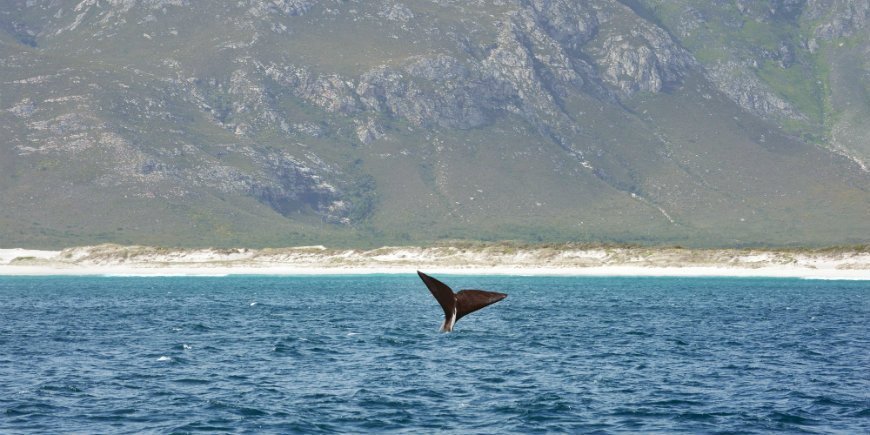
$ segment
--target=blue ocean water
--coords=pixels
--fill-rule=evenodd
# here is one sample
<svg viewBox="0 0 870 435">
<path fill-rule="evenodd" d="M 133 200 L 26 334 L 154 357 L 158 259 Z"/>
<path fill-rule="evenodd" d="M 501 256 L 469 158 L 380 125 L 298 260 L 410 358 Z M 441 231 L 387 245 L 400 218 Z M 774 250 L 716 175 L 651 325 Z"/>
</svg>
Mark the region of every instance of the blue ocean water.
<svg viewBox="0 0 870 435">
<path fill-rule="evenodd" d="M 221 432 L 342 433 L 377 432 L 433 433 L 644 432 L 730 433 L 793 432 L 822 433 L 870 433 L 870 282 L 761 279 L 591 278 L 438 276 L 455 288 L 481 288 L 509 293 L 508 298 L 458 321 L 454 334 L 438 333 L 443 312 L 416 276 L 163 278 L 0 278 L 0 433 L 58 433 Z"/>
</svg>

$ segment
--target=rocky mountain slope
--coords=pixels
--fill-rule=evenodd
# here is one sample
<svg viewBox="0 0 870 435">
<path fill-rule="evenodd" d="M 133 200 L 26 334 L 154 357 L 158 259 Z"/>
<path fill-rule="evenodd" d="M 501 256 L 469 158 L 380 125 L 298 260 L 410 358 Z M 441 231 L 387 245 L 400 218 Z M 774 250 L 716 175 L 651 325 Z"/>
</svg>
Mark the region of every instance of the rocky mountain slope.
<svg viewBox="0 0 870 435">
<path fill-rule="evenodd" d="M 373 0 L 285 0 L 206 3 L 183 0 L 9 0 L 0 7 L 0 244 L 42 247 L 104 242 L 199 246 L 278 246 L 312 242 L 351 245 L 422 242 L 444 239 L 593 241 L 711 245 L 816 245 L 864 243 L 870 233 L 870 29 L 870 0 L 697 1 L 693 0 Z"/>
</svg>

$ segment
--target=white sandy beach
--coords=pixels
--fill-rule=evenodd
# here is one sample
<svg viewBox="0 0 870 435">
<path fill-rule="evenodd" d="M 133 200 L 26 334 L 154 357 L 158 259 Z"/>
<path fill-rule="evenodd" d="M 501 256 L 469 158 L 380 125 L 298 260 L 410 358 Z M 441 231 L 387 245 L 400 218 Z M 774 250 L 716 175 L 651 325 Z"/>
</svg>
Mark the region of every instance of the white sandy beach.
<svg viewBox="0 0 870 435">
<path fill-rule="evenodd" d="M 142 276 L 303 275 L 372 274 L 408 274 L 420 270 L 441 274 L 587 276 L 759 277 L 870 280 L 870 252 L 840 251 L 696 250 L 677 248 L 606 248 L 584 249 L 542 247 L 520 248 L 497 246 L 467 248 L 445 247 L 422 248 L 414 247 L 387 247 L 371 250 L 351 250 L 329 249 L 320 246 L 257 250 L 245 249 L 168 249 L 133 246 L 102 245 L 53 251 L 0 249 L 0 275 L 40 276 L 55 275 Z"/>
</svg>

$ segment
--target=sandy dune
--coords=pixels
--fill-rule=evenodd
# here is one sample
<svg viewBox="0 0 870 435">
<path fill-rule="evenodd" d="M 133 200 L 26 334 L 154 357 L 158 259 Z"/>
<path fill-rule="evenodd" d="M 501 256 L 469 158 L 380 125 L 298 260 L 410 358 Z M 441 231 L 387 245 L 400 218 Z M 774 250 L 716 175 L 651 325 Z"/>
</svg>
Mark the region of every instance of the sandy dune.
<svg viewBox="0 0 870 435">
<path fill-rule="evenodd" d="M 370 250 L 344 250 L 313 246 L 276 249 L 171 249 L 135 246 L 100 245 L 65 249 L 61 251 L 42 251 L 15 249 L 0 249 L 0 275 L 130 275 L 141 276 L 196 275 L 236 275 L 257 274 L 280 275 L 403 273 L 425 270 L 434 273 L 605 276 L 690 276 L 791 277 L 830 279 L 870 279 L 870 253 L 865 250 L 762 250 L 598 247 L 594 248 L 556 247 L 518 247 L 507 245 L 496 245 L 465 247 L 386 247 Z"/>
</svg>

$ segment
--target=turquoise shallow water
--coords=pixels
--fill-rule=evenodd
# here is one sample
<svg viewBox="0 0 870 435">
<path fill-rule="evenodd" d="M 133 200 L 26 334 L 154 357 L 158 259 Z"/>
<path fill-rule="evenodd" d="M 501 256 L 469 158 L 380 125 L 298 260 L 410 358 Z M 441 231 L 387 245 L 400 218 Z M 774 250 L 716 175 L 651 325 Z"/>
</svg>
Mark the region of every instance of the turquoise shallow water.
<svg viewBox="0 0 870 435">
<path fill-rule="evenodd" d="M 0 433 L 56 433 L 227 432 L 333 433 L 338 432 L 472 433 L 599 432 L 765 433 L 772 431 L 819 433 L 870 433 L 870 282 L 745 279 L 587 278 L 437 276 L 455 288 L 480 288 L 509 293 L 508 299 L 462 319 L 451 334 L 438 333 L 442 312 L 416 275 L 353 277 L 96 278 L 0 278 Z"/>
</svg>

